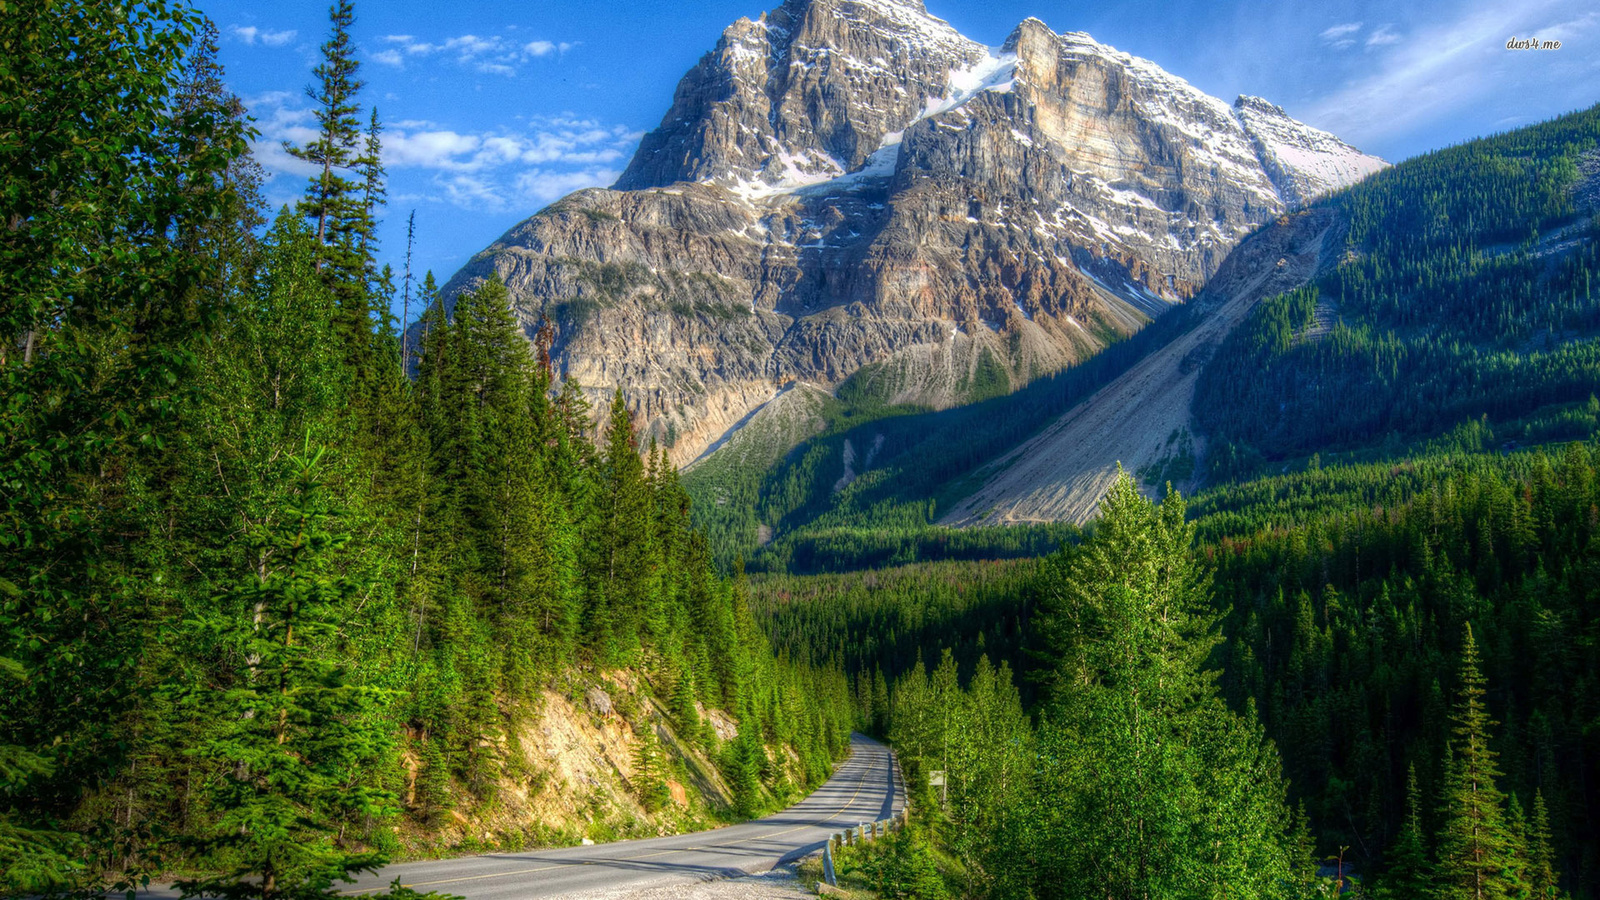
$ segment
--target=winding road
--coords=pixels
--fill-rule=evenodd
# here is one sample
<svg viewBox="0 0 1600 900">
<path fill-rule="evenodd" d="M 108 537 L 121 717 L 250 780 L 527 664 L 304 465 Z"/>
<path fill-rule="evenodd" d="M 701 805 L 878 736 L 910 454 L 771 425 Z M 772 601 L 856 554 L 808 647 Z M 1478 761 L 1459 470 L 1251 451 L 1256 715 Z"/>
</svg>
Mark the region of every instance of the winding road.
<svg viewBox="0 0 1600 900">
<path fill-rule="evenodd" d="M 852 735 L 852 753 L 829 780 L 799 803 L 765 818 L 708 831 L 672 836 L 551 850 L 491 854 L 446 860 L 396 864 L 365 876 L 343 892 L 351 897 L 383 890 L 397 878 L 408 888 L 458 895 L 471 900 L 521 900 L 649 888 L 760 873 L 820 850 L 830 835 L 846 828 L 890 817 L 904 806 L 904 793 L 895 773 L 892 754 L 885 745 L 859 734 Z"/>
</svg>

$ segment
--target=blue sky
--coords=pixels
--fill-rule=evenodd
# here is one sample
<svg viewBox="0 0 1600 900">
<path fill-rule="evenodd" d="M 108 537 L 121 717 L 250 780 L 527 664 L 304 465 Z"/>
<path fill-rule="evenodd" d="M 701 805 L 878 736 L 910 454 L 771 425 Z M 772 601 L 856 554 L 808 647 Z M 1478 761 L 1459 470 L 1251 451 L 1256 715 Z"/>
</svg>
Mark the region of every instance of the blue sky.
<svg viewBox="0 0 1600 900">
<path fill-rule="evenodd" d="M 619 0 L 357 0 L 356 26 L 367 105 L 376 105 L 385 124 L 390 200 L 382 230 L 383 257 L 400 269 L 407 213 L 417 210 L 417 268 L 433 270 L 441 282 L 511 226 L 553 200 L 580 187 L 610 184 L 625 165 L 642 133 L 658 125 L 679 79 L 736 18 L 757 15 L 780 0 L 694 0 L 690 2 L 623 2 Z M 1034 15 L 1058 31 L 1086 31 L 1100 41 L 1151 60 L 1208 92 L 1230 101 L 1239 93 L 1259 95 L 1283 106 L 1290 114 L 1391 160 L 1600 102 L 1600 14 L 1589 0 L 1384 1 L 1224 0 L 1209 3 L 1030 0 L 927 0 L 929 10 L 974 40 L 998 46 L 1020 20 Z M 302 190 L 304 169 L 277 149 L 279 140 L 304 138 L 311 120 L 304 92 L 327 30 L 327 3 L 320 0 L 196 0 L 222 31 L 222 57 L 231 87 L 248 103 L 264 136 L 256 151 L 271 176 L 266 193 L 273 205 L 292 200 Z M 1509 51 L 1504 45 L 1512 37 L 1560 40 L 1559 51 Z"/>
</svg>

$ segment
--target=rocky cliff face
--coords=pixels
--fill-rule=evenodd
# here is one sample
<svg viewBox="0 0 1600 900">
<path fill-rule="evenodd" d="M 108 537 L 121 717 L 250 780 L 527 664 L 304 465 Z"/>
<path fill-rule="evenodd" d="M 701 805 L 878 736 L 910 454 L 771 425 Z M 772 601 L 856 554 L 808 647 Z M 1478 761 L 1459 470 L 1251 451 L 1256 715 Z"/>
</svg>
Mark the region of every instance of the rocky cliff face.
<svg viewBox="0 0 1600 900">
<path fill-rule="evenodd" d="M 630 404 L 680 464 L 691 461 L 792 382 L 832 389 L 853 378 L 859 396 L 944 407 L 1007 389 L 1081 359 L 1193 293 L 1249 229 L 1384 165 L 1254 97 L 1229 106 L 1153 65 L 1074 33 L 1057 35 L 1036 18 L 1023 22 L 998 49 L 968 40 L 912 0 L 790 0 L 757 20 L 740 19 L 684 78 L 660 127 L 649 134 L 614 189 L 579 191 L 519 224 L 465 267 L 446 287 L 447 297 L 498 273 L 531 333 L 543 316 L 557 323 L 556 355 L 562 374 L 597 392 L 621 385 Z"/>
</svg>

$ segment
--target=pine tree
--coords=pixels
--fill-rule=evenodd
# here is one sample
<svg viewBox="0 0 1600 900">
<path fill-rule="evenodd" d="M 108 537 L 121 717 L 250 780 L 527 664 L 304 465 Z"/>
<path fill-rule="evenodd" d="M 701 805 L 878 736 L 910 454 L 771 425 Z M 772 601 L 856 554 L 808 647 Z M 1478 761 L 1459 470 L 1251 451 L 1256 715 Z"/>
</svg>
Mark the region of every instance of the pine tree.
<svg viewBox="0 0 1600 900">
<path fill-rule="evenodd" d="M 745 819 L 752 818 L 760 814 L 763 803 L 762 799 L 761 770 L 766 761 L 765 754 L 758 736 L 759 726 L 747 717 L 740 723 L 737 737 L 725 747 L 723 771 L 732 789 L 735 815 Z"/>
<path fill-rule="evenodd" d="M 1438 843 L 1440 897 L 1465 900 L 1501 900 L 1510 896 L 1513 888 L 1510 872 L 1515 869 L 1513 840 L 1506 827 L 1503 796 L 1494 782 L 1500 775 L 1494 751 L 1489 748 L 1491 721 L 1485 705 L 1486 684 L 1480 670 L 1477 644 L 1469 625 L 1462 650 L 1458 697 L 1452 716 L 1452 752 L 1449 758 L 1441 827 Z"/>
<path fill-rule="evenodd" d="M 591 644 L 602 663 L 615 666 L 638 647 L 641 625 L 652 588 L 648 581 L 653 550 L 650 539 L 650 497 L 630 415 L 619 388 L 614 393 L 605 433 L 605 443 L 600 462 L 600 482 L 593 539 L 591 543 L 594 584 L 589 596 L 588 618 Z"/>
<path fill-rule="evenodd" d="M 1507 896 L 1515 900 L 1528 900 L 1532 895 L 1528 888 L 1527 874 L 1530 864 L 1528 844 L 1528 822 L 1517 796 L 1513 793 L 1508 796 L 1506 805 L 1505 828 L 1508 844 L 1505 856 L 1510 864 L 1502 874 L 1507 886 Z"/>
<path fill-rule="evenodd" d="M 1527 845 L 1528 849 L 1528 866 L 1526 879 L 1530 896 L 1536 900 L 1556 900 L 1561 896 L 1558 885 L 1555 855 L 1552 845 L 1548 810 L 1541 790 L 1536 793 L 1532 818 L 1529 824 Z"/>
<path fill-rule="evenodd" d="M 378 249 L 376 233 L 378 210 L 387 203 L 386 174 L 382 159 L 382 127 L 376 106 L 371 111 L 362 152 L 355 160 L 355 170 L 361 176 L 362 195 L 355 220 L 352 224 L 356 239 L 356 250 L 370 268 Z"/>
<path fill-rule="evenodd" d="M 349 811 L 382 817 L 391 799 L 381 792 L 351 784 L 350 775 L 374 764 L 387 737 L 367 716 L 375 698 L 372 690 L 352 683 L 346 667 L 329 645 L 358 587 L 335 570 L 335 559 L 350 539 L 330 504 L 322 474 L 324 451 L 309 449 L 287 461 L 295 487 L 274 516 L 253 534 L 255 566 L 226 596 L 210 625 L 236 645 L 240 667 L 213 714 L 217 725 L 195 754 L 215 767 L 211 791 L 218 818 L 190 841 L 198 859 L 223 868 L 222 874 L 179 882 L 183 895 L 268 899 L 327 895 L 334 881 L 383 864 L 381 854 L 345 852 L 334 840 L 338 821 Z"/>
<path fill-rule="evenodd" d="M 1052 699 L 1040 729 L 1040 766 L 1024 815 L 1035 838 L 1029 881 L 1040 897 L 1144 898 L 1157 896 L 1274 897 L 1290 875 L 1290 855 L 1285 844 L 1289 823 L 1279 759 L 1252 716 L 1239 717 L 1222 703 L 1203 664 L 1215 643 L 1206 577 L 1191 548 L 1195 527 L 1185 521 L 1182 498 L 1171 492 L 1158 508 L 1140 496 L 1131 477 L 1121 474 L 1101 503 L 1102 517 L 1092 537 L 1053 561 L 1054 588 L 1045 606 L 1050 655 L 1057 663 Z"/>
<path fill-rule="evenodd" d="M 1428 897 L 1432 892 L 1429 860 L 1423 838 L 1423 829 L 1420 818 L 1421 800 L 1415 766 L 1409 768 L 1407 787 L 1406 817 L 1399 834 L 1389 854 L 1388 865 L 1379 883 L 1382 896 L 1401 900 L 1414 897 Z"/>
<path fill-rule="evenodd" d="M 296 210 L 314 224 L 314 237 L 322 249 L 317 268 L 338 299 L 337 330 L 347 344 L 352 360 L 359 357 L 369 341 L 370 317 L 367 257 L 362 253 L 363 219 L 368 209 L 363 193 L 370 190 L 371 177 L 380 167 L 363 163 L 366 157 L 358 151 L 362 139 L 357 96 L 365 84 L 359 78 L 359 65 L 350 31 L 355 21 L 352 0 L 336 0 L 329 12 L 332 32 L 321 48 L 322 60 L 313 71 L 318 86 L 305 91 L 314 104 L 318 135 L 302 148 L 285 141 L 284 149 L 293 156 L 315 166 L 320 170 L 307 185 L 306 193 Z"/>
<path fill-rule="evenodd" d="M 22 824 L 15 809 L 0 809 L 0 893 L 21 896 L 50 892 L 70 886 L 81 867 L 70 856 L 72 836 Z M 13 798 L 30 780 L 49 776 L 54 768 L 46 757 L 15 745 L 0 745 L 0 794 Z M 19 682 L 26 681 L 23 667 L 11 659 L 0 657 L 0 677 Z M 14 596 L 21 593 L 10 582 L 0 581 L 0 592 Z"/>
<path fill-rule="evenodd" d="M 670 790 L 666 782 L 663 754 L 654 726 L 647 715 L 638 730 L 638 742 L 633 757 L 634 773 L 629 783 L 646 812 L 653 813 L 665 806 L 671 799 Z"/>
</svg>

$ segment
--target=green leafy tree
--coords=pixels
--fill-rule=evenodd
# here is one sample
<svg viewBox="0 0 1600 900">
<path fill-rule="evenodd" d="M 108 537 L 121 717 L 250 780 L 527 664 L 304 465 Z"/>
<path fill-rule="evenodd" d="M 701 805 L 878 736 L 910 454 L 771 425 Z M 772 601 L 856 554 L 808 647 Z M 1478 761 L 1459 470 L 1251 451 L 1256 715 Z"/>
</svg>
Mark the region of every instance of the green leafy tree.
<svg viewBox="0 0 1600 900">
<path fill-rule="evenodd" d="M 51 0 L 0 9 L 0 382 L 0 577 L 20 590 L 0 595 L 0 653 L 30 674 L 0 697 L 0 744 L 51 761 L 51 770 L 7 784 L 7 822 L 23 832 L 46 833 L 72 814 L 90 785 L 104 785 L 126 763 L 140 722 L 141 678 L 172 610 L 157 579 L 156 511 L 174 509 L 166 452 L 193 398 L 202 349 L 227 304 L 220 270 L 232 256 L 215 253 L 220 223 L 238 210 L 239 196 L 228 173 L 248 147 L 239 109 L 206 94 L 197 68 L 202 18 L 184 3 Z M 32 855 L 21 862 L 49 866 L 46 855 Z M 98 840 L 86 851 L 91 859 L 105 853 Z"/>
</svg>

